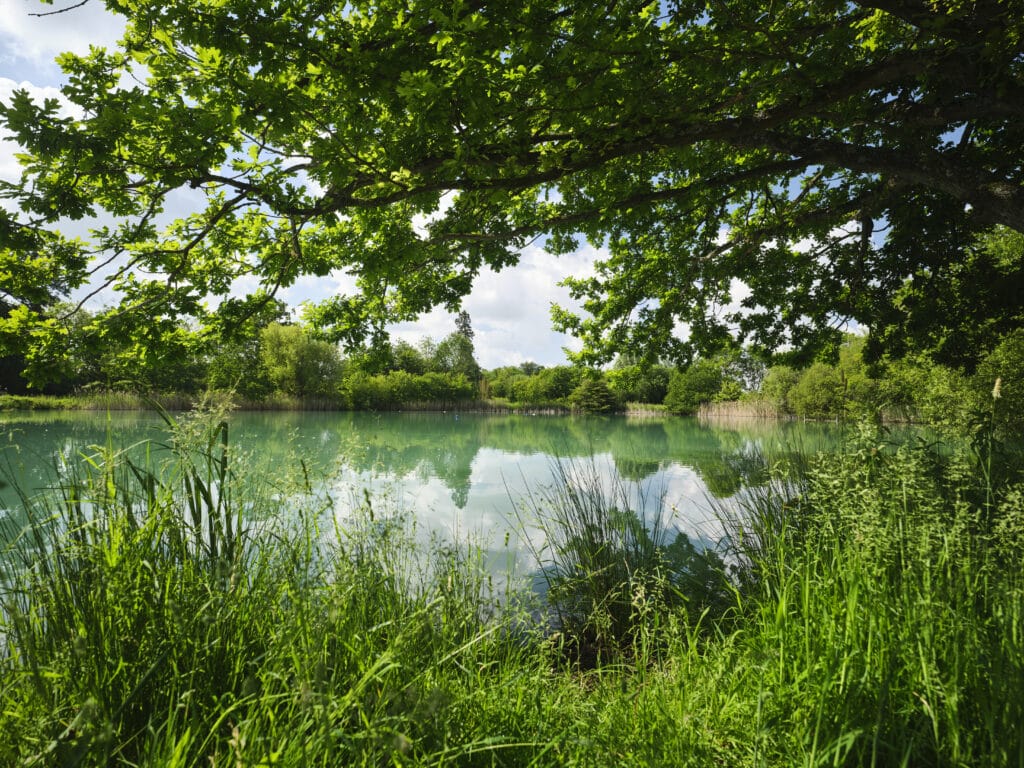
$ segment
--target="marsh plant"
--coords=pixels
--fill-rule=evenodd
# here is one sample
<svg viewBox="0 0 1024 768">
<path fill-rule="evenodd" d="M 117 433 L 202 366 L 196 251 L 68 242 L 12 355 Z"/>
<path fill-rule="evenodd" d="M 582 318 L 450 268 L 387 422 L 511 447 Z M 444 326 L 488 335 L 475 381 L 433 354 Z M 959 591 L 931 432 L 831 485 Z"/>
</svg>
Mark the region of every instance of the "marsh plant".
<svg viewBox="0 0 1024 768">
<path fill-rule="evenodd" d="M 951 449 L 922 442 L 894 445 L 879 428 L 863 426 L 843 453 L 815 457 L 797 478 L 789 472 L 755 496 L 732 519 L 734 554 L 742 565 L 743 619 L 749 658 L 762 660 L 756 667 L 759 729 L 785 718 L 794 732 L 804 734 L 803 754 L 837 765 L 1020 765 L 1024 759 L 1024 669 L 1020 630 L 1024 623 L 1024 489 L 1006 457 L 1000 474 L 989 471 L 989 455 L 970 444 Z M 770 753 L 786 741 L 774 732 L 756 747 Z"/>
<path fill-rule="evenodd" d="M 614 482 L 609 486 L 594 463 L 560 462 L 554 466 L 555 484 L 529 496 L 522 520 L 539 528 L 544 540 L 534 551 L 553 627 L 567 638 L 570 648 L 584 663 L 599 663 L 630 651 L 640 633 L 665 620 L 669 613 L 683 613 L 690 624 L 721 616 L 733 602 L 725 565 L 714 549 L 697 549 L 686 534 L 667 522 L 661 513 L 662 504 L 650 505 L 641 490 L 631 494 L 624 482 Z M 645 512 L 653 506 L 659 509 L 655 514 Z"/>
<path fill-rule="evenodd" d="M 865 427 L 844 452 L 818 456 L 796 471 L 769 460 L 765 472 L 781 472 L 736 511 L 725 557 L 696 547 L 622 488 L 604 487 L 586 466 L 570 466 L 527 504 L 548 535 L 538 552 L 558 633 L 508 602 L 497 612 L 474 550 L 448 543 L 425 544 L 399 509 L 389 513 L 369 497 L 341 523 L 329 499 L 307 481 L 296 498 L 238 483 L 227 426 L 213 413 L 209 420 L 175 425 L 167 453 L 86 449 L 82 465 L 58 478 L 54 494 L 23 499 L 27 517 L 5 517 L 0 570 L 0 766 L 475 766 L 730 765 L 743 766 L 1021 766 L 1024 760 L 1024 486 L 1006 447 L 978 440 L 960 449 L 890 442 L 884 433 Z M 722 559 L 739 569 L 726 580 Z"/>
<path fill-rule="evenodd" d="M 22 529 L 6 518 L 0 570 L 0 764 L 13 766 L 202 765 L 322 765 L 327 760 L 381 763 L 401 754 L 436 763 L 467 749 L 486 753 L 491 745 L 461 742 L 451 750 L 442 739 L 451 699 L 446 687 L 473 688 L 452 679 L 479 674 L 481 653 L 493 662 L 524 650 L 481 621 L 481 585 L 468 557 L 451 547 L 424 557 L 415 551 L 401 519 L 383 519 L 367 506 L 341 531 L 327 502 L 299 508 L 244 485 L 244 497 L 237 491 L 226 421 L 215 418 L 171 423 L 170 461 L 99 445 L 83 451 L 83 461 L 60 478 L 55 494 L 23 499 L 28 522 Z"/>
</svg>

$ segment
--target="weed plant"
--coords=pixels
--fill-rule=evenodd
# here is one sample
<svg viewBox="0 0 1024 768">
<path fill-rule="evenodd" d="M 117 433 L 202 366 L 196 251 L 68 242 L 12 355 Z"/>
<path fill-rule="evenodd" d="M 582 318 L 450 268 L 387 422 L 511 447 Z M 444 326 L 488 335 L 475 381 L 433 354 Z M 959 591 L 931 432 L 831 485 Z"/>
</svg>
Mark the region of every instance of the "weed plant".
<svg viewBox="0 0 1024 768">
<path fill-rule="evenodd" d="M 2 566 L 0 682 L 0 765 L 20 765 L 313 765 L 378 764 L 395 761 L 438 763 L 494 751 L 526 749 L 516 738 L 476 737 L 457 722 L 452 733 L 453 693 L 475 691 L 478 676 L 500 679 L 505 666 L 522 676 L 532 665 L 506 662 L 524 654 L 524 633 L 514 638 L 481 620 L 484 581 L 457 550 L 438 550 L 430 559 L 417 556 L 402 521 L 376 518 L 371 507 L 346 530 L 336 529 L 322 508 L 286 511 L 302 521 L 276 525 L 270 509 L 255 510 L 235 494 L 225 422 L 176 424 L 173 467 L 140 466 L 109 447 L 97 449 L 82 468 L 64 478 L 50 507 L 25 499 L 31 524 L 23 531 L 7 530 Z"/>
<path fill-rule="evenodd" d="M 749 746 L 754 761 L 770 764 L 889 765 L 1024 765 L 1024 660 L 1021 630 L 1024 625 L 1024 509 L 1021 486 L 1007 474 L 994 486 L 978 454 L 967 451 L 945 456 L 929 445 L 891 447 L 878 432 L 864 428 L 846 452 L 816 457 L 796 488 L 790 476 L 749 501 L 742 526 L 749 535 L 735 538 L 744 568 L 744 631 L 740 636 L 748 701 L 757 701 Z"/>
<path fill-rule="evenodd" d="M 671 535 L 625 509 L 642 509 L 580 477 L 564 476 L 550 504 L 553 604 L 583 632 L 619 633 L 591 667 L 567 660 L 565 638 L 507 607 L 497 613 L 473 552 L 446 544 L 423 553 L 405 516 L 381 514 L 370 501 L 342 528 L 328 500 L 308 484 L 290 497 L 279 488 L 261 493 L 235 476 L 227 427 L 218 417 L 176 425 L 170 466 L 134 460 L 108 446 L 94 450 L 77 473 L 64 474 L 51 501 L 25 499 L 29 527 L 5 531 L 0 604 L 0 765 L 9 766 L 667 766 L 1024 766 L 1024 488 L 1008 457 L 985 441 L 958 453 L 922 445 L 889 447 L 880 433 L 864 431 L 845 453 L 819 456 L 748 499 L 731 537 L 738 572 L 728 591 L 728 610 L 704 610 L 671 575 Z"/>
<path fill-rule="evenodd" d="M 620 658 L 624 651 L 630 655 L 638 632 L 652 622 L 657 625 L 671 612 L 685 614 L 689 623 L 698 623 L 709 614 L 712 620 L 722 615 L 733 602 L 722 559 L 713 551 L 695 549 L 689 538 L 662 519 L 661 513 L 647 514 L 649 505 L 641 490 L 631 495 L 623 482 L 614 482 L 609 488 L 596 465 L 579 462 L 559 462 L 554 465 L 555 484 L 529 497 L 524 519 L 540 529 L 545 543 L 533 552 L 545 587 L 546 602 L 556 629 L 567 637 L 568 648 L 584 666 Z"/>
</svg>

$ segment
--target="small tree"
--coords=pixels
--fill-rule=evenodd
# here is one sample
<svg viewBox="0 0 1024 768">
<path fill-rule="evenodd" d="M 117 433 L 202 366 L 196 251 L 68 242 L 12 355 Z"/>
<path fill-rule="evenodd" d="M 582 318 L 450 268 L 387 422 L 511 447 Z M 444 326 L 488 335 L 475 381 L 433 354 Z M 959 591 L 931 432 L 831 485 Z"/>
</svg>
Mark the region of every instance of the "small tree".
<svg viewBox="0 0 1024 768">
<path fill-rule="evenodd" d="M 667 409 L 672 412 L 687 415 L 695 413 L 703 403 L 712 402 L 722 389 L 723 377 L 721 367 L 709 360 L 699 360 L 686 370 L 674 372 L 671 377 L 664 403 Z"/>
<path fill-rule="evenodd" d="M 469 381 L 477 382 L 481 375 L 481 370 L 475 359 L 472 340 L 461 332 L 454 332 L 446 337 L 434 347 L 434 352 L 431 369 L 438 372 L 463 374 Z"/>
<path fill-rule="evenodd" d="M 586 413 L 615 413 L 623 410 L 623 404 L 615 396 L 608 387 L 603 377 L 599 373 L 588 377 L 569 395 L 569 403 L 574 410 Z"/>
<path fill-rule="evenodd" d="M 788 400 L 796 415 L 811 419 L 837 417 L 845 414 L 846 394 L 845 380 L 840 370 L 821 362 L 816 362 L 804 371 L 797 382 L 789 391 Z"/>
<path fill-rule="evenodd" d="M 299 397 L 314 396 L 331 396 L 337 393 L 341 363 L 336 347 L 328 343 L 310 338 L 300 326 L 273 323 L 264 330 L 262 336 L 262 361 L 268 377 L 277 389 L 283 393 Z"/>
<path fill-rule="evenodd" d="M 787 412 L 792 412 L 792 407 L 789 400 L 789 393 L 799 380 L 800 376 L 799 372 L 789 366 L 779 365 L 768 369 L 761 384 L 760 395 L 780 411 Z"/>
</svg>

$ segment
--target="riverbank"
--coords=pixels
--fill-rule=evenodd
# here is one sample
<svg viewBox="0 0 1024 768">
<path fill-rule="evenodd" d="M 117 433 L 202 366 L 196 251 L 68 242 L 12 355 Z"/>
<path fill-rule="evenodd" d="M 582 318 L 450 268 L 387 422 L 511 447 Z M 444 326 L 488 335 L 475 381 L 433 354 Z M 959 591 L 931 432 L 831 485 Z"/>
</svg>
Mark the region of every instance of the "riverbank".
<svg viewBox="0 0 1024 768">
<path fill-rule="evenodd" d="M 343 411 L 358 410 L 341 401 L 319 397 L 305 398 L 276 395 L 259 400 L 251 400 L 220 393 L 207 394 L 159 393 L 149 395 L 121 392 L 98 392 L 64 396 L 37 395 L 29 396 L 0 394 L 0 412 L 43 410 L 141 411 L 158 407 L 166 411 L 179 412 L 192 410 L 198 402 L 211 399 L 228 403 L 233 409 L 243 411 Z M 403 403 L 382 410 L 398 412 L 457 412 L 491 414 L 532 415 L 568 415 L 573 409 L 560 403 L 528 404 L 515 403 L 500 399 L 463 401 L 438 401 Z M 668 414 L 663 406 L 643 403 L 628 403 L 624 412 L 629 416 L 663 416 Z"/>
<path fill-rule="evenodd" d="M 794 420 L 800 417 L 780 407 L 778 403 L 768 399 L 751 397 L 738 400 L 702 403 L 697 411 L 696 416 L 700 419 L 722 423 L 732 420 L 759 419 L 772 420 Z M 882 409 L 873 416 L 881 424 L 920 424 L 924 422 L 914 409 L 907 407 Z M 829 418 L 802 418 L 806 421 L 837 422 L 842 421 L 855 421 L 859 418 L 864 418 L 867 414 L 850 413 L 844 417 L 836 416 Z"/>
<path fill-rule="evenodd" d="M 813 473 L 782 478 L 749 497 L 744 515 L 731 520 L 728 602 L 702 612 L 667 596 L 688 594 L 722 575 L 693 568 L 667 572 L 652 564 L 629 572 L 595 601 L 574 598 L 607 569 L 567 570 L 557 592 L 579 620 L 559 632 L 534 617 L 546 614 L 531 591 L 494 591 L 473 548 L 417 545 L 407 518 L 373 509 L 371 499 L 344 527 L 336 527 L 330 497 L 306 495 L 298 519 L 280 508 L 287 489 L 230 491 L 234 478 L 222 456 L 228 433 L 216 424 L 191 424 L 178 442 L 182 470 L 160 479 L 114 455 L 94 458 L 66 480 L 64 500 L 36 510 L 22 536 L 7 534 L 0 583 L 0 763 L 79 766 L 306 765 L 731 765 L 1019 765 L 1024 754 L 1024 662 L 1018 630 L 1024 617 L 1024 490 L 1009 458 L 995 455 L 943 457 L 922 447 L 879 450 L 880 436 L 865 431 L 843 454 L 816 458 Z M 675 561 L 697 564 L 682 545 L 664 542 Z M 561 538 L 577 553 L 583 529 Z M 613 515 L 613 504 L 586 506 Z"/>
</svg>

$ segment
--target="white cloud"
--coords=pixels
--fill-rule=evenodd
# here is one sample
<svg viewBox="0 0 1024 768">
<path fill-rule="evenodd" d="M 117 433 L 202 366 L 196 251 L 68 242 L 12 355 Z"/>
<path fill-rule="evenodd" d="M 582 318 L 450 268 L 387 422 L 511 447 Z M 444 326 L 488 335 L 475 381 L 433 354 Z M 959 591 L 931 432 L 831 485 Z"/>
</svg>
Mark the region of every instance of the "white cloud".
<svg viewBox="0 0 1024 768">
<path fill-rule="evenodd" d="M 472 318 L 476 355 L 481 366 L 487 369 L 505 365 L 514 365 L 530 360 L 545 365 L 565 363 L 564 347 L 579 349 L 576 339 L 552 330 L 550 312 L 553 303 L 578 309 L 578 304 L 572 300 L 567 289 L 557 284 L 566 276 L 584 276 L 592 273 L 594 260 L 601 255 L 595 249 L 585 248 L 572 254 L 556 258 L 535 245 L 523 249 L 518 266 L 497 273 L 488 269 L 478 277 L 473 290 L 462 305 Z M 438 339 L 454 331 L 454 318 L 442 309 L 436 309 L 415 322 L 398 324 L 393 330 L 394 336 L 414 343 L 425 335 Z"/>
<path fill-rule="evenodd" d="M 22 72 L 22 77 L 45 72 L 57 79 L 60 75 L 59 68 L 52 62 L 55 57 L 66 50 L 85 54 L 91 45 L 112 47 L 123 34 L 125 21 L 120 17 L 110 13 L 99 0 L 91 0 L 81 7 L 62 13 L 41 17 L 30 14 L 51 12 L 75 4 L 69 1 L 47 4 L 34 0 L 0 0 L 0 18 L 5 19 L 0 33 L 0 65 L 8 72 Z"/>
</svg>

